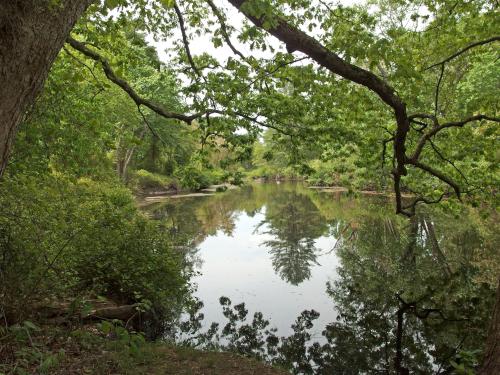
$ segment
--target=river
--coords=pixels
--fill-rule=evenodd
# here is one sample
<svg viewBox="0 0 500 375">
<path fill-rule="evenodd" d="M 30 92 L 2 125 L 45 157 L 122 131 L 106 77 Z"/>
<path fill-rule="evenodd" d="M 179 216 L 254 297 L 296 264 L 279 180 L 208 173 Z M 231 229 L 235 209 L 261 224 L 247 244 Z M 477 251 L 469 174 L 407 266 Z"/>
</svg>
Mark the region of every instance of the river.
<svg viewBox="0 0 500 375">
<path fill-rule="evenodd" d="M 339 363 L 344 356 L 358 362 L 360 367 L 385 369 L 392 364 L 399 329 L 403 335 L 404 357 L 413 357 L 417 371 L 435 371 L 438 366 L 445 368 L 440 359 L 458 353 L 460 348 L 480 347 L 486 330 L 484 322 L 491 307 L 496 269 L 498 234 L 476 224 L 469 212 L 424 210 L 412 219 L 395 216 L 391 198 L 381 196 L 357 195 L 313 189 L 297 183 L 253 184 L 230 191 L 202 196 L 160 199 L 142 208 L 152 219 L 160 221 L 171 234 L 174 245 L 184 250 L 193 270 L 192 283 L 197 286 L 194 295 L 203 302 L 204 329 L 212 322 L 226 322 L 218 298 L 226 296 L 235 304 L 244 302 L 251 315 L 259 310 L 276 330 L 279 337 L 293 334 L 291 326 L 302 310 L 315 310 L 320 314 L 311 331 L 311 342 L 328 343 L 336 349 Z M 398 311 L 402 314 L 404 326 L 397 326 Z"/>
</svg>

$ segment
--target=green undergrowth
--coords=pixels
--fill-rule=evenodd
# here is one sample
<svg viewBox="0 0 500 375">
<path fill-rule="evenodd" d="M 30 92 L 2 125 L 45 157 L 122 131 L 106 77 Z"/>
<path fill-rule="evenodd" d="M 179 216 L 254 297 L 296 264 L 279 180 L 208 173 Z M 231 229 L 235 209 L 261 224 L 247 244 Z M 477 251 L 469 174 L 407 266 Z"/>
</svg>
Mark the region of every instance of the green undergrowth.
<svg viewBox="0 0 500 375">
<path fill-rule="evenodd" d="M 194 165 L 188 165 L 176 171 L 173 176 L 168 176 L 161 174 L 155 173 L 142 169 L 130 172 L 127 184 L 132 191 L 136 194 L 147 194 L 155 192 L 175 191 L 176 192 L 183 190 L 188 191 L 197 191 L 213 185 L 224 183 L 230 183 L 234 185 L 241 185 L 243 182 L 243 174 L 241 171 L 227 172 L 219 168 L 204 169 Z"/>
<path fill-rule="evenodd" d="M 286 372 L 236 354 L 208 351 L 202 351 L 166 343 L 157 343 L 147 342 L 141 333 L 129 331 L 117 322 L 105 322 L 84 327 L 66 328 L 47 326 L 38 326 L 28 320 L 20 324 L 0 329 L 0 374 L 14 374 L 18 375 L 31 374 L 52 374 L 56 375 L 89 374 L 135 374 L 177 374 L 181 375 L 196 374 L 238 374 L 245 375 L 253 374 L 272 375 L 285 374 Z"/>
<path fill-rule="evenodd" d="M 153 310 L 157 316 L 167 316 L 180 304 L 186 293 L 188 275 L 182 253 L 173 248 L 170 237 L 158 224 L 149 220 L 138 211 L 133 196 L 129 190 L 111 183 L 86 179 L 73 179 L 60 175 L 42 177 L 22 176 L 6 179 L 0 185 L 0 271 L 0 318 L 3 314 L 10 325 L 33 317 L 37 305 L 52 301 L 75 300 L 82 296 L 104 296 L 120 304 L 139 304 L 145 310 Z"/>
</svg>

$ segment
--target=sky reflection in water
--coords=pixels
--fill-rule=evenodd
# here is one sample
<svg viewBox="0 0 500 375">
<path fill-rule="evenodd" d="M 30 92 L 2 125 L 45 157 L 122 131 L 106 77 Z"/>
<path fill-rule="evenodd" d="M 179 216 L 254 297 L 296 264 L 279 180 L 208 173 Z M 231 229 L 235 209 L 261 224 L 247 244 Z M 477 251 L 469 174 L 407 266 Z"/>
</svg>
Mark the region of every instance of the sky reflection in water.
<svg viewBox="0 0 500 375">
<path fill-rule="evenodd" d="M 201 273 L 191 280 L 199 286 L 195 295 L 204 302 L 204 325 L 208 326 L 212 322 L 225 322 L 219 300 L 221 296 L 229 297 L 235 305 L 244 301 L 251 315 L 258 310 L 278 329 L 278 335 L 292 334 L 291 324 L 304 309 L 314 309 L 320 313 L 313 333 L 321 342 L 321 332 L 326 324 L 336 319 L 335 305 L 326 292 L 326 284 L 336 279 L 339 260 L 333 248 L 337 242 L 335 230 L 340 224 L 335 220 L 330 220 L 318 208 L 323 200 L 334 202 L 341 207 L 345 204 L 347 210 L 353 203 L 353 199 L 342 197 L 338 194 L 316 192 L 301 185 L 288 183 L 245 186 L 237 190 L 211 196 L 169 199 L 145 208 L 154 218 L 170 221 L 172 234 L 179 236 L 180 242 L 189 244 L 191 252 L 197 260 L 195 269 Z M 314 202 L 310 197 L 315 197 L 321 201 Z"/>
<path fill-rule="evenodd" d="M 221 308 L 218 301 L 219 297 L 223 295 L 228 297 L 235 303 L 245 302 L 251 314 L 256 311 L 261 311 L 278 330 L 279 334 L 287 335 L 292 333 L 290 326 L 301 312 L 306 309 L 313 309 L 321 313 L 317 325 L 319 336 L 323 327 L 329 322 L 334 321 L 336 316 L 332 299 L 325 293 L 327 281 L 335 279 L 338 260 L 334 252 L 317 258 L 318 263 L 310 266 L 311 276 L 295 285 L 281 278 L 273 268 L 270 249 L 264 242 L 273 239 L 273 235 L 262 233 L 262 226 L 258 231 L 254 230 L 265 218 L 265 213 L 259 213 L 252 217 L 240 212 L 235 220 L 235 228 L 231 237 L 218 230 L 216 235 L 209 237 L 199 245 L 198 256 L 204 260 L 200 270 L 202 274 L 194 279 L 198 286 L 197 296 L 205 303 L 204 313 L 207 322 L 215 321 L 220 322 L 224 321 Z M 333 237 L 320 236 L 314 243 L 317 254 L 327 252 L 332 249 L 336 241 Z"/>
</svg>

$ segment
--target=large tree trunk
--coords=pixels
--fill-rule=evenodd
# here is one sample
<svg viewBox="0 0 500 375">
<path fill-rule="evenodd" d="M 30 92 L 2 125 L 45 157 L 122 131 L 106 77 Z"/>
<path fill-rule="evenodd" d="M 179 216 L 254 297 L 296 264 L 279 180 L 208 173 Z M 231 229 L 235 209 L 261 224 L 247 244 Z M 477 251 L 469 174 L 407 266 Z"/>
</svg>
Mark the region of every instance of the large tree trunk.
<svg viewBox="0 0 500 375">
<path fill-rule="evenodd" d="M 483 361 L 482 367 L 478 373 L 480 375 L 496 375 L 500 374 L 500 279 L 499 277 L 496 295 L 496 302 L 494 307 L 493 316 L 490 325 Z"/>
<path fill-rule="evenodd" d="M 55 58 L 62 47 L 74 24 L 93 0 L 61 0 L 56 2 L 49 0 L 0 0 L 0 177 L 3 175 L 17 128 L 22 119 L 25 112 L 32 103 L 41 89 Z"/>
</svg>

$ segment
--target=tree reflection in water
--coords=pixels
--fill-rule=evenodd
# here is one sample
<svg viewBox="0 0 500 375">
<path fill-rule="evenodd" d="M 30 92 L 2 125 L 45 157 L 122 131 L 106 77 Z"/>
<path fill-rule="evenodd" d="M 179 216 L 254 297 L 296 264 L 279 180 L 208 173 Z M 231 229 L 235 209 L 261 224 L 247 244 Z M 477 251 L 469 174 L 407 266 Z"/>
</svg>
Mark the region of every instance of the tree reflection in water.
<svg viewBox="0 0 500 375">
<path fill-rule="evenodd" d="M 265 226 L 264 233 L 273 237 L 263 243 L 269 250 L 272 260 L 272 264 L 275 271 L 284 280 L 293 285 L 297 285 L 311 276 L 311 267 L 317 263 L 317 254 L 320 250 L 315 247 L 315 240 L 327 232 L 328 228 L 327 224 L 316 207 L 307 196 L 294 194 L 289 192 L 279 195 L 266 206 L 265 220 L 260 223 L 259 227 Z"/>
<path fill-rule="evenodd" d="M 499 236 L 491 221 L 480 219 L 474 211 L 462 208 L 460 212 L 444 213 L 432 207 L 409 220 L 391 214 L 391 207 L 372 200 L 361 200 L 323 194 L 297 187 L 263 185 L 245 188 L 239 191 L 190 202 L 192 207 L 179 209 L 185 219 L 175 223 L 180 233 L 189 233 L 184 241 L 192 245 L 215 230 L 232 227 L 227 223 L 238 211 L 254 215 L 265 206 L 265 217 L 259 229 L 273 238 L 265 242 L 272 256 L 273 269 L 286 281 L 296 285 L 310 277 L 312 268 L 321 256 L 314 245 L 319 236 L 330 235 L 337 239 L 335 251 L 340 260 L 337 279 L 327 286 L 327 292 L 335 303 L 338 319 L 325 327 L 323 343 L 313 342 L 310 332 L 317 313 L 306 310 L 294 323 L 294 335 L 277 338 L 261 313 L 249 320 L 244 304 L 232 306 L 227 299 L 220 300 L 228 322 L 221 327 L 214 325 L 207 331 L 190 335 L 189 343 L 209 348 L 228 349 L 277 363 L 294 373 L 315 374 L 406 374 L 451 374 L 458 365 L 472 370 L 480 359 L 477 349 L 482 349 L 494 300 L 496 279 L 499 273 Z M 193 322 L 203 317 L 194 313 Z"/>
</svg>

